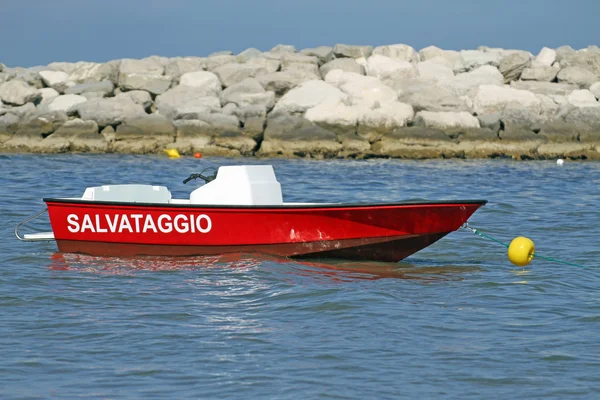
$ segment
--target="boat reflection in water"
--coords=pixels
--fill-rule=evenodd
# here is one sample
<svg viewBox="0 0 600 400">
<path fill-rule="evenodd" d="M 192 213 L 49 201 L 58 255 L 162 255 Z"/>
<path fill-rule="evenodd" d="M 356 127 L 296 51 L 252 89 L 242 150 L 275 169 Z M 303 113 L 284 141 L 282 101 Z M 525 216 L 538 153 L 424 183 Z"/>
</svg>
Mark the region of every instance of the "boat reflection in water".
<svg viewBox="0 0 600 400">
<path fill-rule="evenodd" d="M 336 259 L 297 259 L 283 258 L 260 254 L 231 253 L 222 255 L 189 257 L 139 257 L 133 258 L 101 257 L 78 254 L 57 252 L 52 254 L 49 269 L 57 271 L 70 271 L 99 274 L 130 275 L 143 271 L 160 272 L 185 271 L 211 271 L 248 272 L 259 269 L 269 272 L 280 272 L 301 277 L 322 278 L 332 282 L 338 282 L 358 280 L 374 280 L 386 278 L 422 280 L 426 282 L 433 281 L 462 280 L 460 274 L 471 272 L 480 269 L 472 266 L 437 266 L 416 265 L 406 262 L 395 263 Z"/>
</svg>

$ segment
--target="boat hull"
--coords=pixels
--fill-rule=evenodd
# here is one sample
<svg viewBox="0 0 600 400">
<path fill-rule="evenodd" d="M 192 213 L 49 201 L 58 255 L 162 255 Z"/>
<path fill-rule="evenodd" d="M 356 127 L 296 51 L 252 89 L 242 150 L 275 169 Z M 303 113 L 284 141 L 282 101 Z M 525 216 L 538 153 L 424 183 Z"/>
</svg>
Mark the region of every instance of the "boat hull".
<svg viewBox="0 0 600 400">
<path fill-rule="evenodd" d="M 98 256 L 136 256 L 145 255 L 186 256 L 256 252 L 280 256 L 293 256 L 389 261 L 398 261 L 428 246 L 461 226 L 486 201 L 469 201 L 426 203 L 405 203 L 368 205 L 242 206 L 230 207 L 171 204 L 167 205 L 96 202 L 61 199 L 44 199 L 48 206 L 50 220 L 59 251 L 67 253 L 80 253 Z"/>
</svg>

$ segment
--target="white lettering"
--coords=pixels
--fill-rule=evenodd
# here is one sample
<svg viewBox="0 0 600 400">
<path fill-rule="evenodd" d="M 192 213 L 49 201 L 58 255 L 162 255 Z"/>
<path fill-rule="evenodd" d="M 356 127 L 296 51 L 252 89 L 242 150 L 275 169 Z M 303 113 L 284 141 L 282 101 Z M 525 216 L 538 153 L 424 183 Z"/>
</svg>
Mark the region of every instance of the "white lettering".
<svg viewBox="0 0 600 400">
<path fill-rule="evenodd" d="M 158 217 L 158 222 L 159 230 L 164 233 L 170 233 L 172 230 L 172 226 L 171 219 L 170 215 L 163 214 Z M 167 220 L 169 222 L 164 223 L 164 226 L 162 223 L 163 220 Z"/>
<path fill-rule="evenodd" d="M 100 215 L 96 214 L 95 216 L 96 228 L 96 232 L 101 233 L 106 233 L 109 231 L 105 228 L 101 228 L 100 223 Z"/>
<path fill-rule="evenodd" d="M 196 219 L 196 226 L 199 232 L 204 233 L 209 233 L 212 228 L 212 223 L 211 219 L 207 215 L 201 214 Z M 201 223 L 202 219 L 206 220 L 206 228 L 202 228 Z"/>
<path fill-rule="evenodd" d="M 138 233 L 140 232 L 140 219 L 144 216 L 141 214 L 132 214 L 131 217 L 132 218 L 135 220 L 135 232 Z"/>
<path fill-rule="evenodd" d="M 95 230 L 90 217 L 88 214 L 85 214 L 83 220 L 80 233 L 81 232 L 83 232 L 87 229 L 89 229 L 91 232 L 95 232 Z"/>
<path fill-rule="evenodd" d="M 190 214 L 189 217 L 191 232 L 194 233 L 195 233 L 195 229 L 194 216 L 193 214 Z"/>
<path fill-rule="evenodd" d="M 131 233 L 133 233 L 133 231 L 127 215 L 123 214 L 125 215 L 122 215 L 121 221 L 118 232 L 121 233 L 122 233 L 124 229 L 126 229 Z"/>
<path fill-rule="evenodd" d="M 68 225 L 69 223 L 68 230 L 72 233 L 76 233 L 79 231 L 80 227 L 78 221 L 78 216 L 74 214 L 69 214 L 67 218 Z"/>
<path fill-rule="evenodd" d="M 186 219 L 186 216 L 181 214 L 177 214 L 179 215 L 175 216 L 174 221 L 175 230 L 180 233 L 187 233 L 189 230 L 189 223 Z M 185 220 L 181 224 L 177 223 L 181 220 Z"/>
<path fill-rule="evenodd" d="M 146 215 L 146 219 L 145 220 L 143 229 L 143 233 L 145 233 L 150 229 L 155 233 L 157 233 L 157 230 L 153 219 L 151 215 Z"/>
<path fill-rule="evenodd" d="M 113 219 L 112 222 L 108 215 L 106 215 L 106 219 L 109 226 L 109 229 L 111 233 L 115 233 L 117 228 L 117 223 L 119 215 L 120 214 L 116 214 Z"/>
</svg>

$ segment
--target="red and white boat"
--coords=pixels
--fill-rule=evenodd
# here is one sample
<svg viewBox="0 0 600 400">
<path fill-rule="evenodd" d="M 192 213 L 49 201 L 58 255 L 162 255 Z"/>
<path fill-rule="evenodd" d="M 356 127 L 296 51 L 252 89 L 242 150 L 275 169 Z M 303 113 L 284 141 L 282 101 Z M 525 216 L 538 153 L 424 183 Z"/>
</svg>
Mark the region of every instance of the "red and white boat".
<svg viewBox="0 0 600 400">
<path fill-rule="evenodd" d="M 185 182 L 195 178 L 205 179 L 205 184 L 191 192 L 189 199 L 173 199 L 169 190 L 163 186 L 141 185 L 110 185 L 87 188 L 81 198 L 44 198 L 53 232 L 19 235 L 19 228 L 37 215 L 19 224 L 15 229 L 16 237 L 26 241 L 55 240 L 60 252 L 87 254 L 97 256 L 135 256 L 150 255 L 183 256 L 235 253 L 262 253 L 279 256 L 293 256 L 387 261 L 399 261 L 433 243 L 460 227 L 486 200 L 384 203 L 380 204 L 298 203 L 283 202 L 281 188 L 272 167 L 268 166 L 221 166 L 214 175 L 192 174 Z"/>
</svg>

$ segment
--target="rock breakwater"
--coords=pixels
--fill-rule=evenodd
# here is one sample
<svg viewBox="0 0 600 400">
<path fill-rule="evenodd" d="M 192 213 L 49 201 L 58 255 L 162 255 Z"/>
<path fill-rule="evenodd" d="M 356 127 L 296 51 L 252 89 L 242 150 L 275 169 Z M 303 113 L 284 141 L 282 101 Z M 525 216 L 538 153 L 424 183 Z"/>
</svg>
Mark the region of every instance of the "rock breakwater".
<svg viewBox="0 0 600 400">
<path fill-rule="evenodd" d="M 251 48 L 236 55 L 226 51 L 203 57 L 124 59 L 103 63 L 81 62 L 74 63 L 58 62 L 30 68 L 0 66 L 0 152 L 27 152 L 46 153 L 73 152 L 157 153 L 170 146 L 187 155 L 198 151 L 206 155 L 276 157 L 311 157 L 486 158 L 547 159 L 555 157 L 600 160 L 600 48 L 593 46 L 578 51 L 566 46 L 556 49 L 543 48 L 536 56 L 526 51 L 481 47 L 476 50 L 451 51 L 431 46 L 418 51 L 404 44 L 375 47 L 336 44 L 298 51 L 292 46 L 279 45 L 265 53 Z"/>
</svg>

